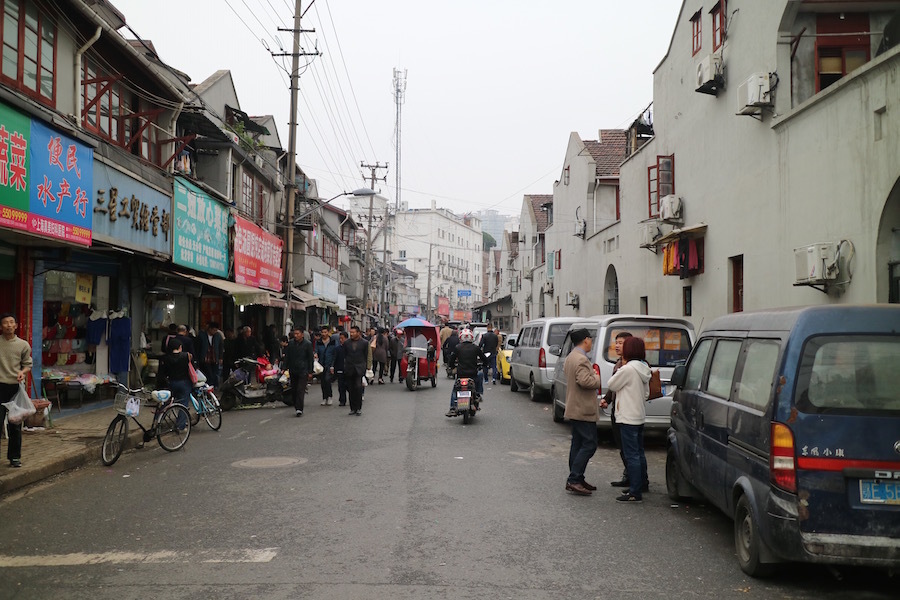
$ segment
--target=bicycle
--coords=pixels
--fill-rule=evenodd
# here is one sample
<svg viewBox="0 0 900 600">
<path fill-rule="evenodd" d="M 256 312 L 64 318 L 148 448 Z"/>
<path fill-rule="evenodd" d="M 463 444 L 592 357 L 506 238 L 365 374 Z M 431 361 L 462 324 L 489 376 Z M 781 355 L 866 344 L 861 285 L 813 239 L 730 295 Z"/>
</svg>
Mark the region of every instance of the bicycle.
<svg viewBox="0 0 900 600">
<path fill-rule="evenodd" d="M 104 437 L 101 450 L 101 458 L 104 465 L 109 466 L 116 462 L 124 449 L 128 435 L 128 417 L 143 431 L 143 441 L 147 442 L 154 437 L 165 451 L 173 452 L 183 447 L 189 438 L 191 429 L 191 420 L 189 412 L 184 406 L 174 401 L 174 396 L 167 390 L 148 391 L 140 388 L 132 390 L 119 383 L 119 392 L 115 395 L 114 406 L 118 413 L 111 422 Z M 148 429 L 136 419 L 142 406 L 154 408 L 153 419 Z M 179 429 L 179 421 L 185 424 Z"/>
<path fill-rule="evenodd" d="M 218 400 L 213 392 L 213 388 L 205 383 L 196 383 L 190 397 L 191 405 L 193 409 L 191 413 L 191 426 L 198 425 L 201 415 L 203 417 L 210 428 L 215 431 L 219 430 L 222 423 L 222 409 Z"/>
</svg>

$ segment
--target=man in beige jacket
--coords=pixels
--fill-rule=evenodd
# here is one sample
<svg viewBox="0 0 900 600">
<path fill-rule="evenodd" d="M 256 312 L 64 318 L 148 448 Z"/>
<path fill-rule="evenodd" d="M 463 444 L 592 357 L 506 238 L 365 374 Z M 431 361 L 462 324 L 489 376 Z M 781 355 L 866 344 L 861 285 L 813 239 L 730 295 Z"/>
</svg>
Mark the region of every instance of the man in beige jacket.
<svg viewBox="0 0 900 600">
<path fill-rule="evenodd" d="M 598 391 L 602 385 L 602 380 L 594 371 L 588 356 L 592 349 L 593 340 L 588 329 L 579 329 L 571 333 L 573 348 L 564 362 L 564 371 L 567 383 L 565 418 L 569 420 L 572 426 L 572 439 L 569 458 L 570 473 L 564 489 L 578 495 L 590 495 L 596 487 L 586 482 L 584 476 L 587 464 L 596 451 L 598 439 L 597 426 L 599 415 Z"/>
</svg>

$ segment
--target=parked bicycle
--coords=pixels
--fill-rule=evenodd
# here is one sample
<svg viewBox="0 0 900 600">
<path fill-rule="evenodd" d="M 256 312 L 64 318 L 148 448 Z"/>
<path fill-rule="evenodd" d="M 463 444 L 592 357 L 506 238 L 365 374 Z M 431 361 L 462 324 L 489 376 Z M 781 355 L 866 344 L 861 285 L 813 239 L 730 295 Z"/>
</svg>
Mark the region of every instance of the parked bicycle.
<svg viewBox="0 0 900 600">
<path fill-rule="evenodd" d="M 202 416 L 210 428 L 215 431 L 219 430 L 222 423 L 222 409 L 218 400 L 213 391 L 213 388 L 204 382 L 198 382 L 194 387 L 190 396 L 191 405 L 193 409 L 191 412 L 191 424 L 196 425 Z"/>
<path fill-rule="evenodd" d="M 109 466 L 117 461 L 125 447 L 128 436 L 129 418 L 143 431 L 143 443 L 147 443 L 155 436 L 159 444 L 164 450 L 172 452 L 182 448 L 189 438 L 191 429 L 191 420 L 189 412 L 184 406 L 175 402 L 172 393 L 167 390 L 148 391 L 143 389 L 130 389 L 120 383 L 114 402 L 114 407 L 118 413 L 109 426 L 103 441 L 101 451 L 101 458 L 104 465 Z M 149 427 L 145 428 L 137 418 L 142 407 L 153 408 L 153 418 Z"/>
</svg>

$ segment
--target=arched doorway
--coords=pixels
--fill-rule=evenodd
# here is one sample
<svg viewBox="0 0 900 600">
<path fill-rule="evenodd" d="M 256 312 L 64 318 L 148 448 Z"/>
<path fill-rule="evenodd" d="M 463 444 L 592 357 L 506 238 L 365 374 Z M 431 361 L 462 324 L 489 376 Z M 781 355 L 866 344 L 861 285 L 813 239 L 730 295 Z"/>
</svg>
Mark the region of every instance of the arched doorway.
<svg viewBox="0 0 900 600">
<path fill-rule="evenodd" d="M 604 286 L 604 314 L 619 314 L 619 292 L 617 274 L 614 266 L 609 264 L 606 274 Z"/>
<path fill-rule="evenodd" d="M 888 197 L 883 209 L 879 226 L 876 247 L 876 302 L 900 303 L 900 179 L 898 179 Z"/>
</svg>

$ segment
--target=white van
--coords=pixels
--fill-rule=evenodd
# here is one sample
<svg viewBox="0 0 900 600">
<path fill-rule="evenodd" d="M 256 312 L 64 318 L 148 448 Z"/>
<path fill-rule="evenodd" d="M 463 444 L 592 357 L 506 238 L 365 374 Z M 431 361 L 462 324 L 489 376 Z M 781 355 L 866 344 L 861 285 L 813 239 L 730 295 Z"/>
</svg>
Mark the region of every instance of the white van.
<svg viewBox="0 0 900 600">
<path fill-rule="evenodd" d="M 591 317 L 572 325 L 569 331 L 581 328 L 589 329 L 594 341 L 590 359 L 605 385 L 611 377 L 617 358 L 615 351 L 615 337 L 622 332 L 627 332 L 644 340 L 646 352 L 646 360 L 652 369 L 659 370 L 663 386 L 663 397 L 647 401 L 645 429 L 667 431 L 670 423 L 670 411 L 674 389 L 669 383 L 672 372 L 676 366 L 685 364 L 693 346 L 695 335 L 692 323 L 683 319 L 644 315 L 621 315 L 617 314 Z M 551 387 L 552 413 L 554 421 L 562 422 L 564 417 L 567 381 L 563 369 L 565 358 L 572 349 L 571 339 L 567 333 L 562 344 L 551 348 L 551 352 L 559 356 Z M 608 408 L 603 410 L 598 426 L 602 431 L 611 429 L 610 412 Z"/>
<path fill-rule="evenodd" d="M 527 387 L 531 400 L 536 401 L 546 397 L 551 388 L 557 355 L 550 353 L 550 346 L 561 346 L 565 339 L 566 333 L 572 324 L 586 320 L 575 317 L 556 317 L 554 318 L 540 318 L 527 322 L 520 331 L 510 361 L 510 390 L 514 392 Z"/>
</svg>

